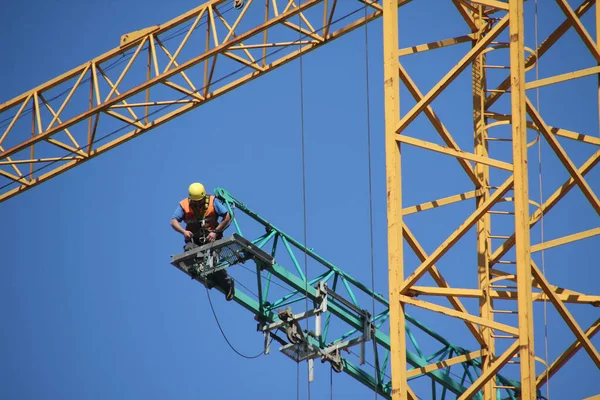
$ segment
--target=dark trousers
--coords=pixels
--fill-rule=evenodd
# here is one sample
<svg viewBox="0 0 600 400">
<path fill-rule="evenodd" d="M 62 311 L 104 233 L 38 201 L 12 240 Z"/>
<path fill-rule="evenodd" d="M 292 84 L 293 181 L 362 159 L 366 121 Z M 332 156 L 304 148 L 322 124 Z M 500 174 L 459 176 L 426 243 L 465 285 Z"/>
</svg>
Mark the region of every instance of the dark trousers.
<svg viewBox="0 0 600 400">
<path fill-rule="evenodd" d="M 225 269 L 218 271 L 211 274 L 206 277 L 206 283 L 209 289 L 217 285 L 226 293 L 228 292 L 232 285 L 232 278 L 230 277 Z M 205 244 L 201 236 L 194 231 L 193 242 L 196 246 L 200 246 Z M 186 241 L 186 245 L 184 247 L 184 251 L 190 250 L 189 241 Z M 216 240 L 221 239 L 224 235 L 221 233 L 217 235 Z"/>
</svg>

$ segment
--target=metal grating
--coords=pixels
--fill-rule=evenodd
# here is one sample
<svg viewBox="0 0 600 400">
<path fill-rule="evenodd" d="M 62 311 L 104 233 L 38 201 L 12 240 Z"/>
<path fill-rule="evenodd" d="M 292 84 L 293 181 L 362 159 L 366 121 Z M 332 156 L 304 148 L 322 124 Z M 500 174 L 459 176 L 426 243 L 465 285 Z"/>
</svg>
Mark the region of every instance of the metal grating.
<svg viewBox="0 0 600 400">
<path fill-rule="evenodd" d="M 183 253 L 172 257 L 172 264 L 193 278 L 197 277 L 202 278 L 217 271 L 251 260 L 264 267 L 268 267 L 274 263 L 273 257 L 252 243 L 241 236 L 234 234 L 232 236 L 218 240 L 208 244 L 194 248 Z"/>
<path fill-rule="evenodd" d="M 309 351 L 305 343 L 298 344 L 294 344 L 290 343 L 280 348 L 281 352 L 293 360 L 297 362 L 303 361 L 310 358 L 314 358 L 319 355 L 314 351 Z"/>
<path fill-rule="evenodd" d="M 238 242 L 233 242 L 219 248 L 214 251 L 218 256 L 218 263 L 227 263 L 230 265 L 234 265 L 240 263 L 244 263 L 252 258 L 252 252 L 246 251 L 246 247 Z"/>
</svg>

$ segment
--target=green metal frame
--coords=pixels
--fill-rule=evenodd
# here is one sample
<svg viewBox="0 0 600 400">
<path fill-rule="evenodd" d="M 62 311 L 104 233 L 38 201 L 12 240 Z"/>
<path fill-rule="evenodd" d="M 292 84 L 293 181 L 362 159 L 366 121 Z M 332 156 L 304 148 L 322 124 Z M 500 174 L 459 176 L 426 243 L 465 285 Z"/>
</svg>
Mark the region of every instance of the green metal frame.
<svg viewBox="0 0 600 400">
<path fill-rule="evenodd" d="M 307 299 L 312 309 L 318 300 L 317 284 L 322 281 L 337 295 L 328 297 L 322 332 L 318 340 L 306 335 L 311 344 L 322 349 L 344 341 L 361 338 L 364 314 L 356 311 L 369 309 L 361 305 L 361 299 L 375 300 L 379 311 L 369 319 L 374 328 L 370 343 L 365 343 L 365 358 L 370 370 L 375 369 L 375 376 L 360 365 L 342 356 L 343 371 L 385 398 L 391 398 L 391 379 L 389 375 L 389 361 L 390 337 L 379 328 L 389 321 L 389 302 L 384 296 L 371 290 L 366 286 L 289 235 L 279 229 L 235 198 L 223 188 L 217 188 L 214 194 L 224 202 L 232 216 L 233 225 L 239 235 L 243 236 L 240 220 L 234 211 L 239 211 L 264 228 L 265 233 L 255 238 L 245 237 L 264 251 L 271 254 L 275 260 L 273 265 L 266 267 L 256 264 L 258 297 L 254 298 L 240 289 L 236 290 L 235 301 L 254 314 L 258 320 L 265 324 L 279 321 L 277 310 L 296 304 L 295 314 L 306 311 Z M 406 334 L 417 352 L 407 351 L 407 362 L 414 368 L 420 368 L 459 356 L 469 354 L 469 350 L 456 346 L 411 316 L 406 315 Z M 481 374 L 481 359 L 477 358 L 414 376 L 409 380 L 426 379 L 431 380 L 432 398 L 436 398 L 438 392 L 443 400 L 450 393 L 458 396 L 466 390 L 465 381 L 474 382 Z M 504 386 L 511 386 L 518 389 L 502 389 L 503 398 L 514 399 L 518 397 L 519 383 L 499 376 L 498 383 Z M 276 278 L 282 286 L 289 287 L 289 293 L 283 296 L 273 295 L 271 284 Z M 425 354 L 420 344 L 433 339 L 438 348 L 431 354 Z M 294 251 L 305 256 L 312 263 L 306 275 Z M 337 327 L 347 326 L 346 334 L 331 335 L 332 318 Z M 277 255 L 284 254 L 290 258 L 292 265 L 289 269 L 278 262 Z M 315 265 L 323 268 L 324 272 L 316 273 Z M 481 399 L 483 395 L 479 391 L 474 398 Z M 341 297 L 349 303 L 339 301 L 336 297 Z"/>
</svg>

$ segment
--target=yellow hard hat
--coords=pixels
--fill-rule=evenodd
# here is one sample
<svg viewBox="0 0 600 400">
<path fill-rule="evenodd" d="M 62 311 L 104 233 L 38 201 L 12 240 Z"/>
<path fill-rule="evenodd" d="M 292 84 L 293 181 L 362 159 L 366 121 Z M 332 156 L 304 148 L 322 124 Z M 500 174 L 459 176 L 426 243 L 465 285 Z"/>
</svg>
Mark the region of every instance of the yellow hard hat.
<svg viewBox="0 0 600 400">
<path fill-rule="evenodd" d="M 189 199 L 194 201 L 203 200 L 206 196 L 206 192 L 204 186 L 200 183 L 195 182 L 190 185 L 188 191 L 189 189 Z"/>
</svg>

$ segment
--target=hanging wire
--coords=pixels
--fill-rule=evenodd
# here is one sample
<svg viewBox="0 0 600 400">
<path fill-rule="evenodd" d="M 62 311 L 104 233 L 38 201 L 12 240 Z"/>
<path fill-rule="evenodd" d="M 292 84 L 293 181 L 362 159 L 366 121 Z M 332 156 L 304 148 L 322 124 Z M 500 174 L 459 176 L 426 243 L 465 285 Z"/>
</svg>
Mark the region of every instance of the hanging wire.
<svg viewBox="0 0 600 400">
<path fill-rule="evenodd" d="M 369 223 L 370 245 L 370 257 L 371 279 L 372 316 L 375 316 L 375 286 L 374 263 L 374 243 L 373 220 L 373 201 L 372 178 L 372 161 L 371 138 L 370 100 L 369 57 L 368 24 L 364 23 L 365 53 L 365 72 L 366 108 L 367 130 L 367 144 L 368 166 L 368 181 L 369 203 Z M 364 11 L 364 18 L 367 19 L 367 9 L 365 6 Z M 374 393 L 375 400 L 377 400 L 378 396 L 377 389 Z M 377 366 L 375 366 L 375 376 L 378 377 Z"/>
<path fill-rule="evenodd" d="M 56 160 L 48 162 L 44 165 L 32 171 L 31 173 L 36 173 L 42 171 L 59 162 L 67 160 L 79 151 L 87 148 L 88 144 L 86 143 L 85 145 L 81 145 L 73 150 L 69 151 L 63 156 Z M 94 145 L 115 135 L 127 128 L 131 127 L 131 124 L 126 124 L 121 127 L 100 137 L 98 137 L 90 144 Z M 250 67 L 245 65 L 211 82 L 213 86 L 218 83 L 227 79 L 235 75 L 244 70 L 250 69 Z M 274 55 L 285 50 L 289 47 L 294 46 L 294 43 L 281 47 L 256 60 L 259 61 L 265 60 Z M 348 18 L 361 11 L 364 7 L 360 7 L 344 15 L 332 22 L 332 25 Z M 153 111 L 148 113 L 147 117 L 155 115 L 163 111 L 174 108 L 174 104 L 169 104 L 157 108 Z M 181 96 L 178 100 L 183 100 L 189 98 L 194 94 L 202 92 L 205 88 L 205 85 L 195 91 Z M 2 190 L 17 183 L 18 182 L 11 181 L 1 186 L 0 185 L 0 190 Z M 146 116 L 137 118 L 134 122 L 141 122 Z M 308 33 L 301 38 L 303 39 L 309 37 Z M 323 26 L 312 33 L 314 33 L 323 28 Z"/>
<path fill-rule="evenodd" d="M 272 284 L 288 291 L 289 287 L 284 286 L 280 284 L 276 281 L 275 280 L 271 280 L 271 284 Z M 253 275 L 258 275 L 256 271 L 242 264 L 242 265 L 239 266 L 241 267 L 249 272 L 255 274 Z M 252 293 L 258 298 L 258 295 L 251 292 Z"/>
<path fill-rule="evenodd" d="M 539 46 L 538 29 L 538 0 L 534 0 L 534 30 L 536 53 L 536 64 L 535 68 L 536 80 L 539 80 L 539 59 L 538 50 Z M 543 193 L 542 154 L 542 141 L 538 139 L 538 165 L 539 187 L 539 203 L 541 206 L 544 202 Z M 543 304 L 544 316 L 544 336 L 545 358 L 546 366 L 548 365 L 549 357 L 547 305 L 547 296 L 544 296 Z M 543 248 L 544 238 L 544 211 L 540 208 L 541 215 L 540 220 L 541 243 L 542 247 L 541 254 L 542 268 L 542 272 L 544 276 L 546 275 L 545 264 L 545 251 Z M 546 367 L 546 398 L 550 400 L 550 388 L 549 371 Z M 539 86 L 536 90 L 536 104 L 537 112 L 540 113 L 540 101 Z M 541 134 L 538 130 L 538 136 Z"/>
<path fill-rule="evenodd" d="M 308 300 L 308 266 L 307 243 L 307 232 L 306 181 L 306 161 L 305 157 L 306 153 L 305 144 L 304 100 L 303 64 L 302 42 L 302 15 L 299 11 L 298 15 L 299 37 L 298 41 L 299 45 L 299 81 L 300 85 L 299 90 L 299 107 L 301 126 L 301 153 L 302 175 L 302 193 L 303 215 L 303 232 L 304 254 L 305 297 L 305 311 L 308 312 L 309 305 Z M 307 361 L 307 399 L 310 400 L 310 363 Z M 297 380 L 298 392 L 297 396 L 299 396 L 299 363 L 297 363 Z M 306 319 L 305 324 L 307 332 L 309 330 L 308 319 Z M 299 9 L 303 1 L 300 0 L 298 6 Z"/>
<path fill-rule="evenodd" d="M 331 367 L 329 368 L 330 374 L 330 400 L 333 400 L 333 368 Z"/>
<path fill-rule="evenodd" d="M 276 50 L 258 59 L 257 62 L 268 59 L 269 57 L 286 49 L 294 45 L 295 44 L 287 44 L 289 45 L 281 46 Z M 333 21 L 331 25 L 335 24 L 343 20 L 352 16 L 362 10 L 366 6 L 358 8 L 348 13 Z M 211 84 L 217 83 L 232 76 L 241 71 L 246 69 L 250 69 L 250 67 L 245 65 L 237 70 L 232 72 L 213 82 Z M 127 56 L 133 54 L 133 52 L 129 53 L 125 53 L 120 59 L 116 61 L 108 67 L 104 69 L 105 73 L 109 69 L 128 60 Z M 121 131 L 130 125 L 128 124 L 96 140 L 91 144 L 94 144 Z M 14 115 L 0 121 L 0 129 L 6 127 L 14 117 Z M 190 97 L 193 94 L 199 93 L 206 88 L 202 87 L 190 93 L 183 96 L 177 100 L 183 100 Z M 48 103 L 67 93 L 72 88 L 67 88 L 62 93 L 57 95 L 47 102 Z M 167 105 L 160 108 L 156 111 L 148 114 L 148 116 L 156 114 L 156 112 L 173 107 L 173 105 Z M 25 110 L 19 118 L 20 119 L 30 114 L 24 114 L 27 112 L 31 113 L 32 108 L 30 108 Z M 180 36 L 184 33 L 179 33 L 168 38 L 169 40 L 176 36 Z M 323 26 L 310 33 L 315 33 L 319 30 L 325 28 Z M 77 150 L 82 150 L 88 145 L 75 149 Z M 133 122 L 140 122 L 142 118 L 138 118 Z M 89 78 L 87 78 L 82 82 L 89 82 Z M 301 38 L 303 39 L 308 38 L 308 34 Z M 76 151 L 72 151 L 67 154 L 74 154 Z M 221 14 L 223 15 L 231 9 L 229 9 Z M 52 164 L 61 160 L 50 162 Z M 205 23 L 196 28 L 197 29 Z M 13 183 L 8 184 L 12 185 Z"/>
<path fill-rule="evenodd" d="M 352 348 L 348 348 L 349 353 L 357 357 L 358 358 L 360 358 L 360 354 L 356 353 Z M 391 380 L 391 376 L 389 375 L 384 371 L 383 371 L 382 375 L 386 378 Z M 371 363 L 370 362 L 365 360 L 365 364 L 366 364 L 374 368 L 376 368 L 376 366 Z"/>
<path fill-rule="evenodd" d="M 306 244 L 307 240 L 306 229 L 306 186 L 305 153 L 304 111 L 303 78 L 302 47 L 300 47 L 300 104 L 302 139 L 302 158 L 304 225 L 305 261 L 305 276 L 307 276 L 307 255 Z M 219 329 L 225 340 L 230 347 L 234 352 L 242 357 L 249 359 L 257 358 L 264 354 L 264 349 L 261 353 L 254 356 L 247 356 L 238 351 L 231 343 L 224 332 L 214 309 L 210 295 L 207 288 L 207 294 L 212 312 Z M 126 124 L 121 127 L 100 137 L 97 137 L 91 144 L 96 144 L 113 136 L 131 126 L 130 124 Z M 364 5 L 332 21 L 331 25 L 335 24 L 348 18 L 361 11 L 361 8 L 366 11 L 367 6 Z M 226 79 L 250 67 L 243 66 L 238 69 L 231 72 L 218 79 L 214 80 L 211 84 L 213 85 Z M 272 56 L 294 45 L 293 44 L 282 46 L 276 50 L 258 59 L 257 62 Z M 175 106 L 172 103 L 158 108 L 148 114 L 147 116 L 152 116 Z M 128 55 L 126 52 L 121 58 L 117 60 L 104 70 L 112 69 L 117 65 L 126 61 Z M 57 160 L 48 163 L 34 170 L 33 173 L 39 172 L 61 161 Z M 64 161 L 78 150 L 82 150 L 88 146 L 88 143 L 63 156 Z M 333 373 L 330 371 L 331 398 L 333 399 Z M 297 400 L 299 400 L 299 368 L 297 368 Z M 169 37 L 166 41 L 183 34 L 183 30 Z M 0 187 L 0 190 L 15 184 L 15 182 L 10 182 Z M 307 33 L 304 37 L 300 31 L 300 41 L 310 36 Z M 189 98 L 191 94 L 185 94 L 179 100 Z M 202 91 L 204 86 L 191 93 L 195 94 Z M 256 297 L 259 297 L 246 287 L 241 285 Z M 146 115 L 135 120 L 134 122 L 140 122 Z M 308 395 L 310 400 L 310 381 L 308 387 Z M 308 310 L 308 296 L 306 296 L 306 307 Z M 308 295 L 308 279 L 305 288 Z M 321 29 L 325 28 L 323 26 L 311 33 L 314 33 Z M 59 93 L 53 100 L 61 96 Z M 370 134 L 370 122 L 368 122 L 369 128 L 369 136 Z M 370 146 L 370 135 L 369 137 L 369 148 Z M 367 362 L 370 365 L 374 368 L 376 367 Z M 370 115 L 367 120 L 370 121 Z M 302 21 L 299 22 L 301 27 Z"/>
<path fill-rule="evenodd" d="M 104 72 L 108 72 L 115 67 L 129 60 L 135 52 L 133 49 L 128 52 L 122 53 L 120 57 L 103 69 Z M 175 38 L 184 35 L 189 28 L 194 23 L 190 22 L 185 25 L 162 40 L 164 44 Z M 60 98 L 65 96 L 73 87 L 67 87 L 64 91 L 47 100 L 46 104 L 50 105 L 51 103 Z M 1 120 L 0 121 L 0 129 L 7 127 L 15 116 L 13 115 Z M 17 120 L 25 117 L 33 112 L 33 107 L 29 107 L 23 111 Z M 232 4 L 229 8 L 221 12 L 221 15 L 224 16 L 234 8 Z M 80 87 L 92 80 L 89 77 L 82 80 Z M 207 23 L 203 21 L 196 26 L 195 30 L 199 29 Z M 149 45 L 142 47 L 142 51 L 146 51 Z"/>
<path fill-rule="evenodd" d="M 239 280 L 237 280 L 232 277 L 236 283 L 237 284 L 238 284 L 245 289 L 246 289 L 246 291 L 252 294 L 254 298 L 255 298 L 259 301 L 261 300 L 257 293 L 256 293 L 251 290 L 246 286 L 242 284 Z"/>
<path fill-rule="evenodd" d="M 296 399 L 299 400 L 300 398 L 300 389 L 299 385 L 300 379 L 299 366 L 299 362 L 297 362 L 296 375 Z"/>
<path fill-rule="evenodd" d="M 218 327 L 223 337 L 229 346 L 235 353 L 244 358 L 249 359 L 255 359 L 266 353 L 264 348 L 259 354 L 253 356 L 249 356 L 245 355 L 237 350 L 231 343 L 227 337 L 220 323 L 214 308 L 208 288 L 206 288 L 207 295 L 211 310 Z M 273 338 L 271 338 L 269 344 L 273 342 Z"/>
</svg>

